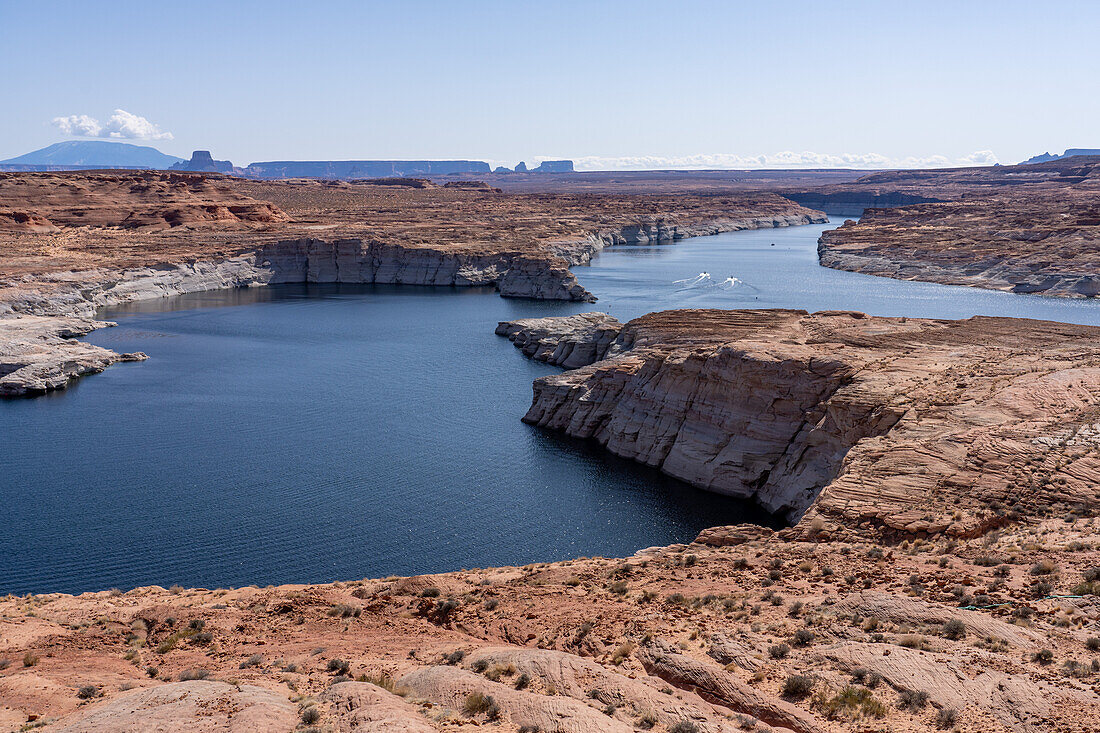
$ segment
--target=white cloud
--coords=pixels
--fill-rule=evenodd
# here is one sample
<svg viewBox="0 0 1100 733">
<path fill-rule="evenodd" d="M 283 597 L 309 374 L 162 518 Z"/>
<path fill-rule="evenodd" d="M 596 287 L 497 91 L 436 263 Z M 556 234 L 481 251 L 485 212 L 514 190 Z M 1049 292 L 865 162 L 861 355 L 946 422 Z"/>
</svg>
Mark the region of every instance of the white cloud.
<svg viewBox="0 0 1100 733">
<path fill-rule="evenodd" d="M 587 156 L 574 159 L 576 170 L 583 170 L 740 169 L 854 168 L 859 169 L 930 168 L 993 165 L 999 161 L 993 151 L 983 150 L 955 159 L 942 155 L 894 158 L 876 153 L 846 153 L 836 154 L 784 151 L 765 155 L 745 156 L 734 154 L 702 154 L 683 156 L 627 156 L 617 157 Z M 544 159 L 556 159 L 556 156 L 538 156 L 528 161 L 529 167 Z"/>
<path fill-rule="evenodd" d="M 160 130 L 158 126 L 145 118 L 117 108 L 105 124 L 94 118 L 87 115 L 72 115 L 65 117 L 57 117 L 52 120 L 52 124 L 60 129 L 64 134 L 74 136 L 118 139 L 169 140 L 173 139 L 172 133 Z"/>
</svg>

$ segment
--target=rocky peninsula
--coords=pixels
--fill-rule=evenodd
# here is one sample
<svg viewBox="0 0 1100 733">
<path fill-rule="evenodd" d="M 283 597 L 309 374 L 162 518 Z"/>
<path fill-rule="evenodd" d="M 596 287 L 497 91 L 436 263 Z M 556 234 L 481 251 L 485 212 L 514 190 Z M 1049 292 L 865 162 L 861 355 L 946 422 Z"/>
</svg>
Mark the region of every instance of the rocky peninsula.
<svg viewBox="0 0 1100 733">
<path fill-rule="evenodd" d="M 1009 513 L 1042 514 L 1055 505 L 1096 507 L 1100 413 L 1100 328 L 1020 319 L 977 317 L 959 321 L 865 316 L 857 312 L 679 310 L 650 314 L 624 324 L 599 313 L 501 323 L 497 330 L 534 358 L 567 367 L 567 372 L 538 379 L 525 421 L 603 444 L 612 453 L 644 463 L 703 489 L 749 498 L 797 523 L 795 533 L 872 536 L 885 541 L 927 536 L 976 537 L 1006 522 Z"/>
<path fill-rule="evenodd" d="M 22 395 L 65 386 L 68 377 L 99 371 L 113 358 L 93 349 L 74 359 L 72 349 L 51 351 L 52 335 L 75 332 L 72 319 L 82 319 L 84 333 L 104 324 L 94 321 L 95 309 L 127 302 L 208 290 L 304 282 L 383 283 L 454 287 L 494 285 L 503 297 L 595 301 L 569 270 L 610 245 L 673 242 L 688 237 L 749 228 L 786 226 L 825 221 L 824 215 L 767 192 L 723 195 L 504 194 L 490 187 L 425 185 L 418 187 L 335 181 L 252 182 L 214 174 L 140 171 L 57 174 L 0 173 L 0 379 L 0 396 Z M 69 318 L 62 328 L 43 320 L 15 322 L 28 316 Z M 43 329 L 32 352 L 25 347 L 31 327 Z"/>
<path fill-rule="evenodd" d="M 852 183 L 786 194 L 802 203 L 852 215 L 852 205 L 866 205 L 863 216 L 821 236 L 818 256 L 823 266 L 881 276 L 1061 297 L 1091 298 L 1100 295 L 1100 158 L 1073 157 L 1040 164 L 932 171 L 908 171 L 872 174 Z"/>
</svg>

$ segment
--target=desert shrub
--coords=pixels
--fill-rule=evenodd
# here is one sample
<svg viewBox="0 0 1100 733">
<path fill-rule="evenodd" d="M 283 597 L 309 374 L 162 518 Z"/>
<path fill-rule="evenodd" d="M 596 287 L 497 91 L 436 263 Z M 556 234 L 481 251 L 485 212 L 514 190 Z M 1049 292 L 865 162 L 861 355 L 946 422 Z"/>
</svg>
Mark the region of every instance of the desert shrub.
<svg viewBox="0 0 1100 733">
<path fill-rule="evenodd" d="M 326 668 L 328 672 L 341 675 L 347 675 L 350 668 L 350 664 L 348 661 L 338 658 L 334 658 L 327 663 Z"/>
<path fill-rule="evenodd" d="M 627 582 L 623 580 L 619 580 L 612 583 L 608 586 L 608 590 L 612 593 L 618 595 L 626 595 L 628 588 Z"/>
<path fill-rule="evenodd" d="M 814 641 L 815 637 L 814 633 L 806 629 L 799 629 L 794 633 L 793 640 L 794 644 L 798 646 L 808 646 Z"/>
<path fill-rule="evenodd" d="M 1055 565 L 1049 560 L 1044 560 L 1040 562 L 1033 564 L 1030 569 L 1030 574 L 1034 576 L 1040 576 L 1051 575 L 1055 573 L 1057 569 Z"/>
<path fill-rule="evenodd" d="M 437 587 L 431 586 L 422 590 L 419 597 L 428 598 L 436 598 L 440 596 L 442 591 Z"/>
<path fill-rule="evenodd" d="M 186 670 L 180 673 L 179 677 L 179 681 L 204 680 L 208 679 L 210 676 L 210 672 L 205 669 L 189 669 L 191 670 Z"/>
<path fill-rule="evenodd" d="M 1054 658 L 1053 652 L 1049 649 L 1043 649 L 1034 653 L 1031 658 L 1032 661 L 1044 665 L 1050 664 Z"/>
<path fill-rule="evenodd" d="M 636 722 L 636 726 L 644 730 L 650 730 L 658 723 L 658 717 L 653 711 L 646 711 L 641 713 Z"/>
<path fill-rule="evenodd" d="M 944 623 L 941 633 L 943 637 L 952 640 L 958 640 L 966 637 L 966 628 L 965 623 L 958 619 L 951 619 Z"/>
<path fill-rule="evenodd" d="M 924 708 L 928 701 L 929 696 L 927 692 L 919 690 L 903 689 L 899 691 L 898 707 L 909 712 L 916 712 Z"/>
<path fill-rule="evenodd" d="M 403 696 L 408 693 L 406 690 L 397 688 L 395 680 L 385 672 L 383 672 L 373 675 L 364 675 L 360 677 L 361 681 L 370 683 L 389 692 Z"/>
<path fill-rule="evenodd" d="M 807 696 L 812 689 L 815 683 L 814 678 L 804 675 L 792 675 L 785 680 L 782 690 L 782 695 L 788 698 L 801 699 Z"/>
<path fill-rule="evenodd" d="M 513 674 L 517 671 L 513 664 L 495 664 L 485 672 L 485 676 L 489 679 L 495 682 L 500 680 L 501 677 Z"/>
<path fill-rule="evenodd" d="M 1085 645 L 1088 650 L 1092 651 L 1100 651 L 1100 638 L 1096 637 L 1090 637 L 1086 639 Z"/>
<path fill-rule="evenodd" d="M 87 685 L 79 688 L 77 695 L 78 699 L 86 700 L 99 696 L 99 688 L 92 685 Z"/>
<path fill-rule="evenodd" d="M 682 720 L 675 723 L 668 728 L 669 733 L 700 733 L 700 730 L 696 724 L 690 721 Z"/>
<path fill-rule="evenodd" d="M 239 668 L 242 669 L 259 666 L 263 663 L 263 657 L 259 654 L 255 654 L 240 663 Z"/>
<path fill-rule="evenodd" d="M 883 680 L 879 673 L 868 670 L 864 668 L 856 668 L 851 671 L 852 678 L 856 681 L 873 690 Z"/>
<path fill-rule="evenodd" d="M 630 642 L 627 642 L 620 645 L 615 651 L 611 659 L 612 663 L 617 666 L 630 656 L 636 648 L 634 644 Z"/>
<path fill-rule="evenodd" d="M 468 716 L 472 716 L 483 714 L 490 720 L 496 720 L 499 716 L 499 708 L 492 697 L 479 692 L 475 692 L 466 697 L 463 706 L 463 713 Z"/>
<path fill-rule="evenodd" d="M 923 636 L 916 634 L 905 634 L 900 637 L 897 642 L 899 646 L 914 649 L 924 649 L 927 645 L 927 641 Z"/>
<path fill-rule="evenodd" d="M 526 673 L 521 673 L 517 678 L 514 684 L 515 689 L 520 690 L 527 688 L 530 684 L 530 676 Z"/>
<path fill-rule="evenodd" d="M 937 712 L 936 719 L 936 724 L 938 728 L 945 729 L 953 728 L 956 724 L 958 719 L 958 714 L 956 710 L 951 708 L 942 708 Z"/>
<path fill-rule="evenodd" d="M 856 717 L 861 716 L 879 719 L 884 718 L 888 710 L 883 703 L 874 697 L 870 690 L 864 687 L 859 687 L 848 685 L 840 690 L 835 696 L 824 701 L 821 706 L 827 718 L 834 719 L 841 717 Z"/>
<path fill-rule="evenodd" d="M 790 646 L 784 643 L 769 646 L 768 652 L 770 657 L 774 659 L 782 659 L 787 657 L 790 652 Z"/>
<path fill-rule="evenodd" d="M 303 709 L 300 714 L 300 719 L 304 725 L 312 725 L 320 721 L 323 712 L 315 705 L 310 705 Z"/>
</svg>

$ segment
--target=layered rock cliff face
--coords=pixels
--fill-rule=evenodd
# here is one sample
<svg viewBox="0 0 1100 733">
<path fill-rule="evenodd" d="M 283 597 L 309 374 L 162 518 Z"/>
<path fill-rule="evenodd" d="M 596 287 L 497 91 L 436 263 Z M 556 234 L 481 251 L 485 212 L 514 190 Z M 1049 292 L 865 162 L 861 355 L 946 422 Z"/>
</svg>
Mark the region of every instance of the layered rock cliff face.
<svg viewBox="0 0 1100 733">
<path fill-rule="evenodd" d="M 906 280 L 916 280 L 1059 297 L 1091 298 L 1100 295 L 1100 189 L 1093 195 L 1047 194 L 1025 197 L 977 199 L 866 212 L 858 223 L 850 222 L 819 237 L 819 263 L 827 267 Z"/>
<path fill-rule="evenodd" d="M 961 321 L 869 317 L 846 312 L 684 310 L 650 314 L 621 326 L 599 314 L 501 324 L 498 330 L 534 356 L 576 369 L 537 380 L 526 422 L 597 441 L 615 454 L 639 461 L 704 489 L 752 499 L 799 522 L 800 531 L 860 529 L 877 535 L 978 534 L 1000 524 L 1009 510 L 1046 511 L 1054 504 L 1096 505 L 1095 476 L 1100 475 L 1100 349 L 1095 346 L 1100 329 L 1045 322 L 979 317 Z"/>
<path fill-rule="evenodd" d="M 880 276 L 1060 297 L 1089 298 L 1100 295 L 1100 157 L 1073 157 L 1030 165 L 919 171 L 893 171 L 871 174 L 854 182 L 785 194 L 796 200 L 835 212 L 844 200 L 872 204 L 859 220 L 823 234 L 819 242 L 819 261 L 823 266 Z"/>
<path fill-rule="evenodd" d="M 36 393 L 65 386 L 61 376 L 94 373 L 120 357 L 104 350 L 56 348 L 56 363 L 47 368 L 42 358 L 61 343 L 51 325 L 34 319 L 17 324 L 12 319 L 28 315 L 86 319 L 84 333 L 95 328 L 95 309 L 136 301 L 211 290 L 297 282 L 406 284 L 451 287 L 495 286 L 503 297 L 590 301 L 596 297 L 580 285 L 569 267 L 587 262 L 605 246 L 673 242 L 687 237 L 750 228 L 788 226 L 824 220 L 824 216 L 772 195 L 745 196 L 744 200 L 569 197 L 524 196 L 503 200 L 496 191 L 470 187 L 416 190 L 366 184 L 248 184 L 221 176 L 153 173 L 89 174 L 73 179 L 52 175 L 0 177 L 0 199 L 19 209 L 0 219 L 11 255 L 0 262 L 0 346 L 6 358 L 4 395 Z M 674 216 L 647 212 L 656 204 L 685 209 Z M 379 222 L 377 234 L 365 231 L 360 219 Z M 251 198 L 251 194 L 270 194 L 280 205 Z M 624 216 L 632 205 L 644 209 L 640 214 Z M 523 223 L 506 223 L 508 211 Z M 473 215 L 480 207 L 484 230 Z M 37 340 L 26 337 L 34 329 L 41 329 Z M 71 265 L 87 262 L 99 266 L 80 268 Z"/>
<path fill-rule="evenodd" d="M 860 217 L 868 209 L 877 209 L 936 202 L 941 200 L 933 197 L 893 191 L 860 190 L 838 191 L 830 191 L 827 189 L 818 191 L 786 192 L 785 196 L 804 206 L 823 211 L 831 215 Z"/>
</svg>

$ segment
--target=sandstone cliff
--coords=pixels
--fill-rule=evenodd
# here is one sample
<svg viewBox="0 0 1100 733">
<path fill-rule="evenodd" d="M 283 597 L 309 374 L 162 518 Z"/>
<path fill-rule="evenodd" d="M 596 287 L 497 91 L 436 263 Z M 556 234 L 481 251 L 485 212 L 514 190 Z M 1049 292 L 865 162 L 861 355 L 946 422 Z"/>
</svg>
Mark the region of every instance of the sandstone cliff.
<svg viewBox="0 0 1100 733">
<path fill-rule="evenodd" d="M 527 422 L 599 442 L 613 453 L 650 465 L 703 489 L 752 499 L 799 522 L 799 532 L 860 530 L 877 536 L 946 534 L 977 535 L 1004 522 L 1009 511 L 1047 511 L 1052 505 L 1096 505 L 1095 481 L 1100 472 L 1096 449 L 1100 432 L 1100 353 L 1095 346 L 1100 329 L 1039 321 L 978 317 L 960 321 L 872 317 L 846 312 L 680 310 L 651 314 L 622 325 L 599 314 L 504 323 L 497 329 L 534 357 L 575 369 L 536 380 Z"/>
<path fill-rule="evenodd" d="M 1030 165 L 919 171 L 891 171 L 868 175 L 854 182 L 786 194 L 798 202 L 863 217 L 825 234 L 819 239 L 819 261 L 823 266 L 881 276 L 1051 296 L 1080 298 L 1100 296 L 1100 157 L 1073 157 Z"/>
<path fill-rule="evenodd" d="M 462 186 L 416 188 L 337 182 L 254 183 L 213 175 L 129 171 L 118 174 L 0 176 L 0 236 L 6 251 L 0 262 L 0 342 L 9 364 L 3 394 L 36 393 L 65 386 L 61 374 L 76 376 L 101 370 L 113 357 L 88 348 L 74 361 L 69 349 L 56 349 L 57 363 L 47 368 L 41 358 L 59 343 L 47 323 L 37 320 L 14 323 L 21 316 L 52 316 L 88 319 L 84 331 L 91 330 L 96 309 L 128 302 L 219 289 L 302 282 L 407 284 L 451 287 L 495 286 L 503 297 L 594 301 L 569 268 L 587 262 L 606 246 L 671 243 L 688 237 L 749 228 L 790 226 L 825 220 L 823 215 L 769 194 L 736 197 L 504 196 L 484 187 Z M 42 329 L 37 341 L 25 338 L 31 327 Z"/>
</svg>

